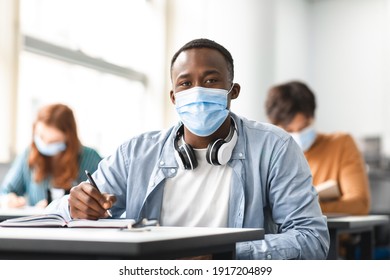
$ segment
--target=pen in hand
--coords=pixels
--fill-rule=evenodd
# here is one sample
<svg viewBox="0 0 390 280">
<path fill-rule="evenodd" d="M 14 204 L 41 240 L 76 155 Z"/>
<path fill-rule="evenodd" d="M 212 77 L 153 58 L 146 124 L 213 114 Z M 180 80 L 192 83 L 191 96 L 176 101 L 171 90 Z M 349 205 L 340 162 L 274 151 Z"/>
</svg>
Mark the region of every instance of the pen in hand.
<svg viewBox="0 0 390 280">
<path fill-rule="evenodd" d="M 86 175 L 90 184 L 100 192 L 100 191 L 97 186 L 91 175 L 88 170 L 85 170 Z M 112 214 L 110 210 L 109 209 L 106 211 L 109 216 L 112 217 Z"/>
</svg>

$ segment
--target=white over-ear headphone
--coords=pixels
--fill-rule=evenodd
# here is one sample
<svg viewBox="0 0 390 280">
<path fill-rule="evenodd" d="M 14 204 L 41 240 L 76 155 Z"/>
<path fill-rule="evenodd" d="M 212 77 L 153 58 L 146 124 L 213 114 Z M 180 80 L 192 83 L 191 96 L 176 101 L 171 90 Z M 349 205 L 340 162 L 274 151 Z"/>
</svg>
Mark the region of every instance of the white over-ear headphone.
<svg viewBox="0 0 390 280">
<path fill-rule="evenodd" d="M 225 165 L 230 159 L 234 148 L 237 142 L 238 136 L 237 130 L 235 122 L 233 118 L 231 118 L 231 126 L 229 134 L 225 139 L 219 139 L 209 144 L 207 149 L 206 158 L 207 162 L 212 165 Z M 178 130 L 174 139 L 175 157 L 179 164 L 180 168 L 188 170 L 192 170 L 196 168 L 198 164 L 195 154 L 191 146 L 185 142 L 183 138 L 184 130 L 184 124 Z M 178 144 L 179 140 L 183 141 L 181 145 Z"/>
</svg>

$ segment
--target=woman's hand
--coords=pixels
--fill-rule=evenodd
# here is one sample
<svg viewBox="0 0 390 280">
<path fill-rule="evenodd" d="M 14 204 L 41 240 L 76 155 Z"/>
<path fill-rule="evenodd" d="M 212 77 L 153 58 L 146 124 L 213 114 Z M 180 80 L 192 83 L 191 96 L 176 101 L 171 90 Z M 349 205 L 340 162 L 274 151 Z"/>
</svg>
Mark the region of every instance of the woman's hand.
<svg viewBox="0 0 390 280">
<path fill-rule="evenodd" d="M 21 208 L 25 206 L 26 206 L 27 203 L 25 197 L 21 196 L 18 196 L 14 193 L 9 193 L 7 196 L 6 201 L 7 199 L 7 206 L 10 208 Z"/>
<path fill-rule="evenodd" d="M 40 208 L 44 208 L 48 205 L 48 201 L 45 199 L 38 201 L 35 205 L 35 207 Z"/>
</svg>

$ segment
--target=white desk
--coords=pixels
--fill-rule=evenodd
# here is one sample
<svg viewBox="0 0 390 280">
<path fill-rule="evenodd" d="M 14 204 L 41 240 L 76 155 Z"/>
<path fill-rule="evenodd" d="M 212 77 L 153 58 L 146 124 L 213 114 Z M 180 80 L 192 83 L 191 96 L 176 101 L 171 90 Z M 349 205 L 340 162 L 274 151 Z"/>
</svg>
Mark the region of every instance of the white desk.
<svg viewBox="0 0 390 280">
<path fill-rule="evenodd" d="M 351 216 L 329 217 L 327 222 L 330 235 L 330 247 L 328 255 L 328 259 L 338 259 L 339 233 L 359 233 L 361 236 L 361 255 L 362 259 L 373 259 L 374 241 L 374 227 L 376 226 L 383 225 L 389 223 L 389 217 L 386 215 L 368 215 L 364 216 Z"/>
<path fill-rule="evenodd" d="M 213 228 L 158 227 L 150 228 L 150 231 L 134 232 L 126 230 L 113 229 L 79 228 L 0 228 L 0 259 L 170 259 L 212 254 L 214 258 L 231 259 L 235 257 L 235 242 L 264 239 L 264 229 Z"/>
</svg>

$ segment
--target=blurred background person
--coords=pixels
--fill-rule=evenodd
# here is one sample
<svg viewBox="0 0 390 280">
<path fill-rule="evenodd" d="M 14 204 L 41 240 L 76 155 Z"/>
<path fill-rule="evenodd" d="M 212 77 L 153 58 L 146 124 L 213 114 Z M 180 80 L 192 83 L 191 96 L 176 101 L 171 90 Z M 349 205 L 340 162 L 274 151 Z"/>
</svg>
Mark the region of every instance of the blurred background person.
<svg viewBox="0 0 390 280">
<path fill-rule="evenodd" d="M 313 183 L 319 193 L 320 203 L 323 213 L 328 214 L 336 213 L 343 214 L 361 215 L 368 214 L 370 209 L 370 191 L 365 162 L 353 138 L 348 133 L 331 133 L 327 134 L 318 132 L 314 126 L 316 103 L 314 92 L 305 84 L 298 81 L 293 81 L 274 86 L 269 89 L 265 104 L 267 116 L 270 122 L 285 129 L 291 135 L 301 148 L 309 164 L 313 177 Z"/>
<path fill-rule="evenodd" d="M 7 206 L 13 208 L 27 205 L 44 207 L 54 199 L 60 197 L 69 192 L 71 186 L 76 185 L 86 180 L 85 169 L 93 173 L 96 169 L 102 157 L 93 149 L 82 145 L 78 137 L 76 121 L 73 112 L 68 106 L 61 104 L 51 104 L 41 108 L 33 125 L 33 138 L 30 146 L 20 155 L 16 158 L 4 179 L 1 186 L 1 193 L 6 196 L 6 202 Z"/>
</svg>

